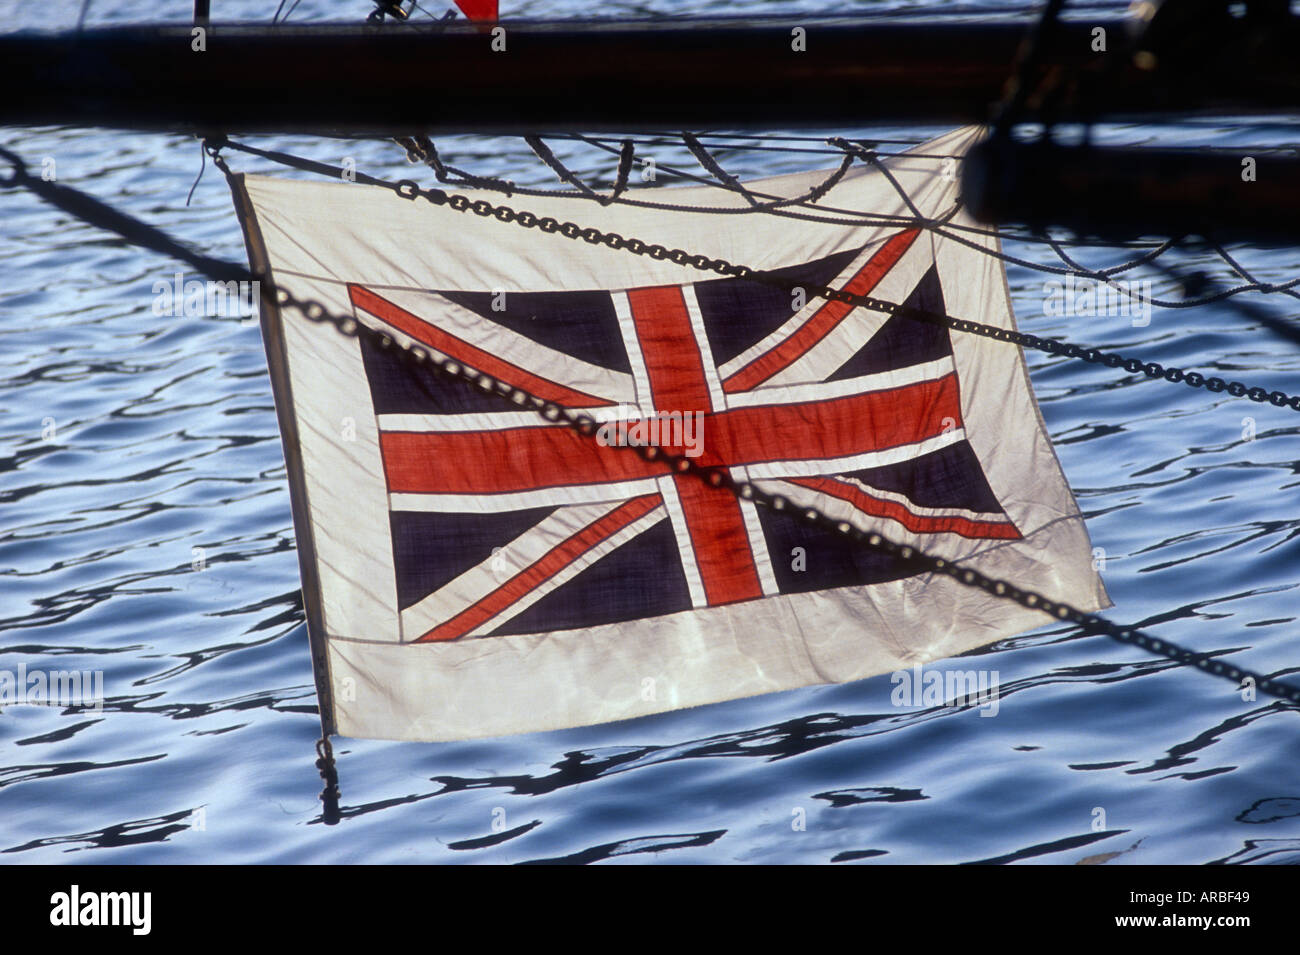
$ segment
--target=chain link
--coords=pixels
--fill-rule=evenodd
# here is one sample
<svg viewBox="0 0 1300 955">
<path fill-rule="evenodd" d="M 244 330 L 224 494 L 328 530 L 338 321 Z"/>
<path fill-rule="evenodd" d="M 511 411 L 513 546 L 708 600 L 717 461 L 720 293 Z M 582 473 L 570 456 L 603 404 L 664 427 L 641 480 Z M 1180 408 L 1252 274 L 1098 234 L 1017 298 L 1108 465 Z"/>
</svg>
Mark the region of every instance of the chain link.
<svg viewBox="0 0 1300 955">
<path fill-rule="evenodd" d="M 826 286 L 801 285 L 722 259 L 675 249 L 568 221 L 562 223 L 551 217 L 539 217 L 530 212 L 434 188 L 424 189 L 411 179 L 389 184 L 377 179 L 407 200 L 423 199 L 437 205 L 514 224 L 639 255 L 729 277 L 750 279 L 793 293 L 798 288 L 811 295 L 929 323 L 1058 356 L 1078 359 L 1091 363 L 1205 390 L 1300 411 L 1300 396 L 1193 372 L 1155 362 L 1125 357 L 1115 352 L 1041 337 L 1009 328 L 1003 328 L 895 303 Z"/>
<path fill-rule="evenodd" d="M 780 495 L 772 494 L 749 482 L 735 480 L 727 469 L 701 466 L 685 455 L 670 454 L 655 446 L 626 446 L 620 449 L 664 466 L 666 471 L 690 476 L 713 488 L 726 489 L 739 498 L 788 515 L 804 524 L 833 532 L 928 571 L 948 576 L 960 583 L 1081 627 L 1086 633 L 1102 635 L 1234 682 L 1240 690 L 1249 686 L 1300 706 L 1300 688 L 1263 676 L 1128 627 L 1122 627 L 1102 617 L 943 558 L 939 558 L 831 516 L 815 508 L 801 506 Z M 399 342 L 389 334 L 360 323 L 350 316 L 333 314 L 318 301 L 299 299 L 268 280 L 262 279 L 280 307 L 293 307 L 314 323 L 328 323 L 346 337 L 365 336 L 385 350 L 394 350 L 414 370 L 417 383 L 432 397 L 424 372 L 431 372 L 494 395 L 505 404 L 534 410 L 549 422 L 562 425 L 582 436 L 593 437 L 600 426 L 591 416 L 576 412 L 418 345 Z"/>
</svg>

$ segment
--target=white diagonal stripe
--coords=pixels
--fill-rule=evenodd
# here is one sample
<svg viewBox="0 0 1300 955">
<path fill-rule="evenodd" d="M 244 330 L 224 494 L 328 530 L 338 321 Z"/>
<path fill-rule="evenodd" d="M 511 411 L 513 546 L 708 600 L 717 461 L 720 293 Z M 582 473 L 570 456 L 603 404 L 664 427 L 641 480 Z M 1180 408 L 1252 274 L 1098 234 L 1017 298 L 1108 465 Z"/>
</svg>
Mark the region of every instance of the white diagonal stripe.
<svg viewBox="0 0 1300 955">
<path fill-rule="evenodd" d="M 764 386 L 745 392 L 728 395 L 731 408 L 807 403 L 902 387 L 926 381 L 937 380 L 955 371 L 951 355 L 928 362 L 850 379 L 779 386 Z"/>
<path fill-rule="evenodd" d="M 483 599 L 542 558 L 556 546 L 621 506 L 625 501 L 569 506 L 556 510 L 482 562 L 468 569 L 436 591 L 401 612 L 403 640 L 413 641 Z"/>
<path fill-rule="evenodd" d="M 755 344 L 719 367 L 717 372 L 724 380 L 748 365 L 755 359 L 778 345 L 797 331 L 828 302 L 824 298 L 809 296 L 804 305 L 777 329 Z M 842 288 L 883 245 L 893 233 L 882 233 L 882 238 L 873 242 L 849 263 L 829 284 L 835 288 Z"/>
<path fill-rule="evenodd" d="M 821 340 L 788 366 L 763 383 L 776 386 L 811 381 L 822 381 L 831 375 L 868 344 L 890 317 L 886 313 L 863 307 L 853 309 Z M 915 240 L 901 258 L 881 279 L 869 294 L 882 301 L 901 303 L 908 298 L 925 272 L 933 265 L 933 249 L 926 235 L 921 235 Z"/>
<path fill-rule="evenodd" d="M 479 627 L 467 632 L 466 637 L 480 637 L 489 634 L 582 572 L 586 568 L 664 519 L 666 515 L 662 506 L 658 506 L 630 524 L 613 534 L 543 582 Z"/>
<path fill-rule="evenodd" d="M 909 294 L 924 270 L 933 260 L 931 245 L 918 235 L 904 255 L 872 290 L 872 296 L 888 301 L 901 301 Z M 825 299 L 811 295 L 806 303 L 776 330 L 719 368 L 718 373 L 723 380 L 736 373 L 792 336 L 829 302 Z M 813 349 L 829 349 L 825 357 L 840 356 L 840 362 L 822 375 L 803 373 L 798 377 L 803 381 L 829 375 L 859 349 L 849 347 L 839 338 L 845 334 L 845 323 L 856 322 L 849 331 L 854 339 L 861 338 L 864 343 L 887 318 L 884 313 L 857 308 L 845 317 L 833 332 Z M 834 288 L 843 288 L 885 244 L 898 233 L 890 230 L 868 246 L 829 284 Z M 924 242 L 924 251 L 919 259 L 912 257 Z M 774 376 L 773 380 L 783 377 L 788 373 L 788 368 Z M 806 354 L 793 364 L 798 365 L 807 359 Z M 838 342 L 833 348 L 827 342 Z"/>
<path fill-rule="evenodd" d="M 845 457 L 807 460 L 779 461 L 746 465 L 752 479 L 757 480 L 776 478 L 821 476 L 899 463 L 957 443 L 965 438 L 964 429 L 956 428 L 921 441 L 885 449 L 871 451 Z"/>
</svg>

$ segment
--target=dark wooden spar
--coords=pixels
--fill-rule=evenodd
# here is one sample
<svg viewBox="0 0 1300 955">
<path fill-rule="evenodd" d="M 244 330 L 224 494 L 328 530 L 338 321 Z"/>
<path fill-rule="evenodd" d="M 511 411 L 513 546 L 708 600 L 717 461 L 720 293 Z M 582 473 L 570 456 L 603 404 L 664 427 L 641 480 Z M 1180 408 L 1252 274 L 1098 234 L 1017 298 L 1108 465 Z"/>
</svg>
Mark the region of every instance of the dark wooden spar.
<svg viewBox="0 0 1300 955">
<path fill-rule="evenodd" d="M 491 134 L 581 130 L 858 128 L 881 123 L 959 124 L 989 120 L 1018 70 L 1027 22 L 784 17 L 705 20 L 457 22 L 296 27 L 206 24 L 200 39 L 190 26 L 142 26 L 68 33 L 0 35 L 0 125 L 76 125 L 213 134 L 265 132 L 329 135 Z M 1300 20 L 1275 0 L 1250 0 L 1236 17 L 1224 0 L 1169 0 L 1148 20 L 1066 19 L 1041 34 L 1030 66 L 1018 74 L 1027 95 L 1017 98 L 1017 121 L 1164 119 L 1186 114 L 1300 113 Z M 1300 219 L 1300 164 L 1272 157 L 1253 181 L 1241 179 L 1241 156 L 1146 156 L 1140 151 L 1023 151 L 1004 141 L 1000 152 L 980 157 L 965 185 L 970 206 L 993 221 L 1033 221 L 1117 234 L 1173 234 L 1223 223 L 1232 237 L 1294 239 Z"/>
<path fill-rule="evenodd" d="M 291 27 L 210 24 L 199 52 L 189 26 L 146 26 L 54 34 L 0 36 L 0 124 L 69 124 L 144 129 L 383 134 L 625 129 L 855 127 L 882 121 L 945 124 L 985 121 L 1002 94 L 1028 27 L 1024 21 L 966 22 L 791 18 L 714 20 L 505 22 L 498 29 L 469 23 Z M 1300 106 L 1300 62 L 1294 18 L 1288 17 L 1268 45 L 1220 70 L 1214 63 L 1155 70 L 1141 68 L 1123 51 L 1129 25 L 1125 20 L 1065 21 L 1044 40 L 1041 71 L 1083 77 L 1056 111 L 1096 117 L 1167 115 L 1174 112 L 1293 110 Z M 1225 50 L 1254 38 L 1242 22 L 1217 37 Z M 1094 50 L 1097 28 L 1106 33 L 1106 52 Z M 1031 100 L 1026 119 L 1039 110 Z"/>
</svg>

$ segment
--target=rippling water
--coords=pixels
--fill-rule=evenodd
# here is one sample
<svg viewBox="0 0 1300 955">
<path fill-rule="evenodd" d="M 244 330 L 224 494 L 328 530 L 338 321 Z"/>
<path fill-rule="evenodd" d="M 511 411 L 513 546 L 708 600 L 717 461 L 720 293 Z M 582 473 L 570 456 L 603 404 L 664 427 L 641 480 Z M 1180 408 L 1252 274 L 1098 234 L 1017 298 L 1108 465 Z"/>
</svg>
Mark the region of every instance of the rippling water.
<svg viewBox="0 0 1300 955">
<path fill-rule="evenodd" d="M 103 710 L 11 705 L 0 716 L 0 859 L 15 862 L 597 861 L 758 862 L 1300 862 L 1300 721 L 1295 708 L 1265 698 L 1245 703 L 1230 684 L 1060 626 L 1002 641 L 958 665 L 999 671 L 1002 687 L 995 719 L 974 708 L 892 706 L 890 678 L 800 690 L 606 726 L 449 745 L 339 740 L 344 823 L 320 825 L 313 743 L 319 729 L 300 598 L 289 500 L 259 331 L 236 318 L 166 319 L 152 314 L 152 286 L 179 267 L 48 209 L 27 194 L 0 193 L 0 669 L 103 671 Z M 1068 478 L 1086 515 L 1118 619 L 1261 672 L 1297 676 L 1299 422 L 1296 413 L 1031 353 L 1030 374 Z M 0 132 L 0 140 L 35 163 L 53 157 L 59 180 L 109 200 L 212 254 L 242 260 L 243 246 L 224 183 L 210 168 L 186 208 L 199 150 L 187 137 L 44 129 Z M 1118 318 L 1045 317 L 1042 274 L 1014 266 L 1008 271 L 1021 327 L 1293 392 L 1300 388 L 1300 353 L 1233 305 L 1155 310 L 1146 328 Z M 549 177 L 519 140 L 449 140 L 439 145 L 459 165 L 536 184 Z M 281 138 L 264 142 L 390 176 L 411 173 L 392 145 Z M 91 4 L 87 23 L 188 15 L 189 3 L 104 2 Z M 828 164 L 824 156 L 740 152 L 726 161 L 742 177 Z M 1295 130 L 1201 125 L 1172 133 L 1188 142 L 1285 141 Z M 1241 251 L 1242 261 L 1268 282 L 1300 275 L 1295 250 Z M 624 13 L 797 9 L 799 4 L 666 4 L 601 8 Z M 1281 318 L 1300 313 L 1296 298 L 1248 295 L 1253 305 Z M 1177 267 L 1227 276 L 1211 254 L 1178 253 Z M 509 13 L 576 15 L 576 5 L 502 3 Z M 1090 265 L 1115 264 L 1132 252 L 1098 249 L 1084 256 Z M 1176 281 L 1147 270 L 1162 298 L 1180 298 Z M 268 16 L 264 3 L 218 3 L 251 18 Z M 1052 263 L 1048 249 L 1010 244 L 1007 251 Z M 53 26 L 74 24 L 80 4 L 61 4 Z M 1114 138 L 1145 142 L 1152 130 L 1116 128 Z M 610 174 L 591 153 L 579 153 L 578 168 Z M 324 3 L 303 3 L 294 20 L 324 13 Z"/>
</svg>

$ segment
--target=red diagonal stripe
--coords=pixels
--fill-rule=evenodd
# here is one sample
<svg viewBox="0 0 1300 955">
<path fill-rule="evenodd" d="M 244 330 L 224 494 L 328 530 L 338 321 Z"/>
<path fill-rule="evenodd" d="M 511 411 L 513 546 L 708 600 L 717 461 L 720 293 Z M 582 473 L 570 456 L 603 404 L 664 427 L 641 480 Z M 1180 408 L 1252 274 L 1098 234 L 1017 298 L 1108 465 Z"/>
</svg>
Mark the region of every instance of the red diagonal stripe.
<svg viewBox="0 0 1300 955">
<path fill-rule="evenodd" d="M 832 301 L 826 303 L 790 336 L 721 382 L 725 393 L 735 393 L 751 390 L 803 357 L 850 313 L 855 306 L 844 302 Z M 920 231 L 914 229 L 901 232 L 890 238 L 846 284 L 844 290 L 857 295 L 864 295 L 870 292 L 911 246 Z"/>
<path fill-rule="evenodd" d="M 465 635 L 489 620 L 620 530 L 647 514 L 661 502 L 659 494 L 650 494 L 631 499 L 555 546 L 539 559 L 479 601 L 420 637 L 416 642 L 426 642 L 452 640 Z"/>
<path fill-rule="evenodd" d="M 896 502 L 868 495 L 855 485 L 832 478 L 817 477 L 813 478 L 790 478 L 790 482 L 848 502 L 862 512 L 871 516 L 893 519 L 914 533 L 951 532 L 970 539 L 1020 539 L 1021 535 L 1011 522 L 977 521 L 954 516 L 936 517 L 915 514 Z"/>
<path fill-rule="evenodd" d="M 392 302 L 361 286 L 349 284 L 348 289 L 353 304 L 426 345 L 470 367 L 525 390 L 536 396 L 567 407 L 583 408 L 614 405 L 613 401 L 593 396 L 541 377 L 489 353 L 457 337 L 438 328 Z"/>
</svg>

